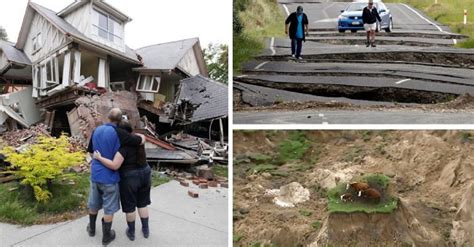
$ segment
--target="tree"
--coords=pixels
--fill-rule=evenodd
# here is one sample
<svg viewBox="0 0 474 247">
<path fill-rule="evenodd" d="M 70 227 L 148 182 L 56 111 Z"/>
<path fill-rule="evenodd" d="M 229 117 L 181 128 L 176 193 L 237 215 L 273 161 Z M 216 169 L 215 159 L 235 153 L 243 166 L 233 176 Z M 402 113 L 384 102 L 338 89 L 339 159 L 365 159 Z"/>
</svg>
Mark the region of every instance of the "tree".
<svg viewBox="0 0 474 247">
<path fill-rule="evenodd" d="M 214 80 L 219 81 L 225 84 L 228 84 L 228 46 L 225 44 L 214 44 L 210 43 L 208 47 L 203 50 L 204 56 L 205 61 L 208 67 L 209 73 L 209 77 Z"/>
<path fill-rule="evenodd" d="M 8 40 L 8 36 L 6 31 L 1 25 L 0 27 L 0 40 L 4 40 L 6 41 Z"/>
</svg>

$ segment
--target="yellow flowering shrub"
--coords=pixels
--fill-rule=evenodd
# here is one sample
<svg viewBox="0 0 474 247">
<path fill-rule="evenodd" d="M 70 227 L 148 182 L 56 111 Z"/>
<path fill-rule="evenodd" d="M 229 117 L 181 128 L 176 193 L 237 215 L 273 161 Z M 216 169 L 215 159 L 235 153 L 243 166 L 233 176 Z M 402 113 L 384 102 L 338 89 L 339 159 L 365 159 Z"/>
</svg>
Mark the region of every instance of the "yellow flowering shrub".
<svg viewBox="0 0 474 247">
<path fill-rule="evenodd" d="M 47 202 L 52 195 L 48 188 L 48 183 L 55 179 L 72 176 L 64 172 L 66 169 L 84 162 L 85 156 L 85 152 L 71 152 L 71 147 L 68 141 L 68 137 L 63 134 L 58 138 L 43 136 L 37 137 L 37 143 L 31 145 L 20 153 L 16 151 L 13 147 L 8 146 L 3 148 L 1 152 L 7 157 L 6 160 L 11 163 L 10 172 L 21 179 L 21 183 L 32 187 L 37 201 L 42 202 Z"/>
</svg>

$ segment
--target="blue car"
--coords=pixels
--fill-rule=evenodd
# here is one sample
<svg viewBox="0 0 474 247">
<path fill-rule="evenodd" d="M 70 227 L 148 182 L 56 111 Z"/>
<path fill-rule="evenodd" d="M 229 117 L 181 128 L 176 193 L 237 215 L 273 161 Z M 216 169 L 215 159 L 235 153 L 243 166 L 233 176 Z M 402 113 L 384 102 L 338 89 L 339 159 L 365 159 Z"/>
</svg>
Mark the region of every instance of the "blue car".
<svg viewBox="0 0 474 247">
<path fill-rule="evenodd" d="M 348 5 L 345 10 L 340 10 L 342 12 L 338 18 L 338 30 L 342 33 L 349 29 L 352 32 L 356 32 L 359 30 L 364 30 L 362 18 L 362 12 L 364 8 L 368 5 L 368 1 L 357 1 L 359 2 L 354 2 Z M 385 29 L 386 32 L 391 32 L 393 28 L 393 21 L 392 16 L 389 9 L 385 5 L 385 4 L 379 1 L 374 1 L 374 5 L 377 9 L 382 20 L 382 22 L 377 22 L 377 26 L 376 30 L 378 33 L 381 29 Z"/>
</svg>

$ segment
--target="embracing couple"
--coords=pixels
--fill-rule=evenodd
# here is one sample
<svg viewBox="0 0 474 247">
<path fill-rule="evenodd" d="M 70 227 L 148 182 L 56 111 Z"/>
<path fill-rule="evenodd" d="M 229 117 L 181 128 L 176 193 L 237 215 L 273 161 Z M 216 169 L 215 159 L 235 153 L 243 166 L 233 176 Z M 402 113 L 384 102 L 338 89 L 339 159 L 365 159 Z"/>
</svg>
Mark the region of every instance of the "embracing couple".
<svg viewBox="0 0 474 247">
<path fill-rule="evenodd" d="M 132 242 L 135 238 L 135 220 L 136 216 L 135 209 L 137 208 L 141 220 L 143 236 L 147 239 L 150 232 L 148 224 L 149 216 L 147 206 L 151 203 L 150 199 L 151 179 L 151 169 L 147 163 L 144 145 L 145 141 L 145 137 L 140 134 L 132 134 L 132 127 L 128 122 L 122 119 L 122 113 L 120 109 L 114 108 L 109 112 L 108 117 L 109 122 L 96 128 L 92 134 L 87 151 L 92 154 L 93 158 L 91 166 L 91 184 L 88 202 L 89 214 L 89 223 L 86 230 L 91 237 L 95 236 L 97 214 L 100 209 L 104 208 L 104 215 L 101 221 L 103 234 L 102 241 L 102 245 L 107 245 L 115 239 L 115 231 L 111 229 L 114 213 L 120 209 L 120 201 L 122 206 L 122 211 L 126 214 L 127 226 L 126 235 Z"/>
</svg>

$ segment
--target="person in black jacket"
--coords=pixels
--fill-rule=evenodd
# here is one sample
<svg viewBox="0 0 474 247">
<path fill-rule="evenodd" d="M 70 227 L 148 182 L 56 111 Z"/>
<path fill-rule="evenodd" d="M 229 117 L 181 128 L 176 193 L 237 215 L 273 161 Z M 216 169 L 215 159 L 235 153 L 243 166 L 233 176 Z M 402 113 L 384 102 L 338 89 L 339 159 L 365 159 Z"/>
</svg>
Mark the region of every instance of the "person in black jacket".
<svg viewBox="0 0 474 247">
<path fill-rule="evenodd" d="M 100 152 L 96 151 L 93 157 L 109 168 L 114 170 L 118 169 L 120 176 L 119 189 L 120 187 L 120 199 L 122 207 L 122 211 L 126 213 L 127 225 L 126 235 L 132 242 L 135 238 L 135 228 L 136 208 L 142 224 L 142 231 L 145 238 L 149 237 L 150 231 L 148 222 L 149 218 L 149 212 L 147 207 L 151 202 L 150 198 L 151 182 L 151 169 L 147 162 L 146 157 L 145 149 L 144 145 L 134 146 L 126 145 L 122 145 L 119 150 L 114 156 L 113 160 L 103 157 Z M 132 134 L 132 128 L 129 122 L 122 120 L 116 130 L 119 136 L 126 136 Z"/>
<path fill-rule="evenodd" d="M 290 36 L 291 42 L 291 48 L 292 56 L 298 59 L 302 59 L 301 54 L 302 46 L 302 42 L 305 41 L 305 36 L 308 32 L 308 20 L 307 16 L 303 12 L 303 7 L 298 5 L 297 11 L 293 13 L 288 16 L 285 22 L 285 33 Z"/>
<path fill-rule="evenodd" d="M 363 9 L 363 13 L 362 17 L 364 25 L 364 27 L 367 32 L 367 47 L 372 46 L 372 47 L 376 47 L 375 42 L 375 36 L 377 24 L 377 19 L 379 23 L 382 21 L 377 9 L 376 8 L 373 3 L 373 0 L 369 0 L 368 5 L 368 6 Z"/>
</svg>

